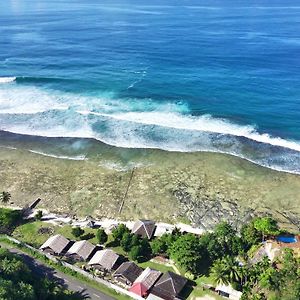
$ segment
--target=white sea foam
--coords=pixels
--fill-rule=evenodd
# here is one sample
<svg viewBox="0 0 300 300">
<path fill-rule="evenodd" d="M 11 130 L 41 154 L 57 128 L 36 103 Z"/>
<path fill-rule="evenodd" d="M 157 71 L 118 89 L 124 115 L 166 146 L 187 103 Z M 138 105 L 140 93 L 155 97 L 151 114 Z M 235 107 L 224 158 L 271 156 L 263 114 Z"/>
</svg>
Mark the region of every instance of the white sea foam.
<svg viewBox="0 0 300 300">
<path fill-rule="evenodd" d="M 191 116 L 181 115 L 177 113 L 157 112 L 131 112 L 111 115 L 84 111 L 78 112 L 85 115 L 91 114 L 111 118 L 124 121 L 150 125 L 155 125 L 172 128 L 197 131 L 225 134 L 243 137 L 259 142 L 291 149 L 296 151 L 300 151 L 300 145 L 298 142 L 290 141 L 277 137 L 272 137 L 268 134 L 261 134 L 256 131 L 255 127 L 250 125 L 246 126 L 243 126 L 235 124 L 223 119 L 214 118 L 209 115 L 204 115 L 195 117 Z"/>
<path fill-rule="evenodd" d="M 8 83 L 12 82 L 16 80 L 16 77 L 0 77 L 0 84 Z"/>
<path fill-rule="evenodd" d="M 80 161 L 82 160 L 86 160 L 86 156 L 82 155 L 74 156 L 68 156 L 56 155 L 43 152 L 34 150 L 28 150 L 29 152 L 44 156 L 55 158 L 62 159 L 72 160 L 76 160 Z"/>
<path fill-rule="evenodd" d="M 132 148 L 155 148 L 164 150 L 185 152 L 194 151 L 206 151 L 227 153 L 245 158 L 259 164 L 278 169 L 285 169 L 285 165 L 289 166 L 289 170 L 299 172 L 300 142 L 288 140 L 278 137 L 273 137 L 266 133 L 260 133 L 256 127 L 251 125 L 246 126 L 233 123 L 228 120 L 213 117 L 209 115 L 193 116 L 188 113 L 188 107 L 183 103 L 161 103 L 155 102 L 150 99 L 141 101 L 133 99 L 116 99 L 104 97 L 88 97 L 54 91 L 48 91 L 34 87 L 13 85 L 8 88 L 0 88 L 0 129 L 21 134 L 56 137 L 92 138 L 114 146 Z M 299 151 L 285 156 L 287 150 L 283 148 Z M 275 151 L 273 146 L 281 147 Z M 273 155 L 278 155 L 273 160 Z"/>
</svg>

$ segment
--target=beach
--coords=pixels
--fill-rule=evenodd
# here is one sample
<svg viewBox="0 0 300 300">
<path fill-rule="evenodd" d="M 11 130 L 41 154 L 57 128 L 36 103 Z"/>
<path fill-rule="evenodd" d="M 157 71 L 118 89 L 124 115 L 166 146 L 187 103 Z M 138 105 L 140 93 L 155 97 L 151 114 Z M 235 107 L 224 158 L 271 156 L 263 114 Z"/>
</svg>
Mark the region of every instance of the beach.
<svg viewBox="0 0 300 300">
<path fill-rule="evenodd" d="M 203 152 L 189 153 L 171 152 L 153 149 L 126 149 L 114 147 L 93 141 L 85 155 L 63 158 L 54 158 L 50 151 L 60 157 L 65 157 L 62 152 L 65 144 L 79 143 L 79 139 L 49 139 L 9 134 L 2 133 L 0 152 L 1 169 L 0 174 L 1 189 L 10 191 L 14 205 L 25 206 L 37 198 L 42 198 L 41 207 L 50 211 L 79 217 L 92 216 L 98 218 L 113 218 L 123 220 L 134 220 L 138 218 L 147 218 L 171 223 L 184 222 L 195 225 L 203 229 L 210 229 L 221 220 L 226 220 L 239 228 L 244 222 L 257 215 L 272 215 L 286 228 L 298 230 L 300 222 L 300 176 L 284 172 L 280 172 L 259 166 L 245 160 L 230 155 Z M 123 209 L 119 211 L 123 201 Z"/>
</svg>

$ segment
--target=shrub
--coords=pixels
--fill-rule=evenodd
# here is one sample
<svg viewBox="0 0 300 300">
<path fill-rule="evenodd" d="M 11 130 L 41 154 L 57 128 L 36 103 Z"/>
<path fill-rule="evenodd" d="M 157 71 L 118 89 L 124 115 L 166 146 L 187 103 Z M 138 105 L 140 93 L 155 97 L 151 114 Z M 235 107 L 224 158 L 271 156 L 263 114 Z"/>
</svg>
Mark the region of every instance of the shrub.
<svg viewBox="0 0 300 300">
<path fill-rule="evenodd" d="M 72 235 L 77 238 L 84 234 L 84 230 L 82 228 L 78 227 L 73 227 L 71 233 L 72 231 Z"/>
</svg>

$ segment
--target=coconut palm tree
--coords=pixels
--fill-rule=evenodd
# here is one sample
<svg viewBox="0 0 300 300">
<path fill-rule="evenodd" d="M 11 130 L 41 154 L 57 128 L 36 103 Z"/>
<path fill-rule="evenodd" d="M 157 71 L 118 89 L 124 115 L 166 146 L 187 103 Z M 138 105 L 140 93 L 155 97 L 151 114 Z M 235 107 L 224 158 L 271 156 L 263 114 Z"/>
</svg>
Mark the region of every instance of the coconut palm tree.
<svg viewBox="0 0 300 300">
<path fill-rule="evenodd" d="M 222 260 L 218 259 L 220 260 L 216 260 L 211 269 L 211 271 L 210 273 L 214 281 L 218 284 L 223 284 L 228 285 L 230 281 L 229 278 L 227 270 L 227 267 Z"/>
<path fill-rule="evenodd" d="M 3 191 L 0 196 L 2 202 L 6 204 L 10 201 L 11 197 L 11 194 L 8 192 Z"/>
<path fill-rule="evenodd" d="M 240 282 L 240 276 L 239 271 L 240 267 L 238 263 L 233 257 L 227 256 L 226 256 L 223 261 L 223 263 L 226 267 L 226 272 L 228 275 L 229 280 L 231 283 L 236 282 Z"/>
</svg>

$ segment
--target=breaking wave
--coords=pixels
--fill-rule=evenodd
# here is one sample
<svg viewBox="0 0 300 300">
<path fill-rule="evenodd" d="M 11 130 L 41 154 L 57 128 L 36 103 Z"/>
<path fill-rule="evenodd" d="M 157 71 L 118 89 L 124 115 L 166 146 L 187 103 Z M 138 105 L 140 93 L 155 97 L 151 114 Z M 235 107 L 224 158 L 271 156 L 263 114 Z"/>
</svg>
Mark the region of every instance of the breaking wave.
<svg viewBox="0 0 300 300">
<path fill-rule="evenodd" d="M 0 84 L 14 82 L 16 79 L 16 77 L 0 77 Z"/>
<path fill-rule="evenodd" d="M 106 93 L 96 96 L 86 96 L 63 92 L 46 90 L 38 87 L 17 85 L 0 85 L 0 129 L 16 133 L 52 137 L 67 137 L 92 138 L 114 146 L 130 148 L 155 148 L 164 150 L 185 152 L 200 151 L 223 152 L 241 157 L 270 168 L 296 173 L 300 173 L 300 143 L 296 141 L 286 140 L 280 137 L 274 137 L 266 133 L 262 133 L 255 126 L 235 124 L 226 119 L 216 118 L 208 114 L 195 116 L 190 113 L 188 105 L 182 102 L 160 102 L 149 99 L 118 99 Z M 74 159 L 82 159 L 81 156 Z"/>
</svg>

